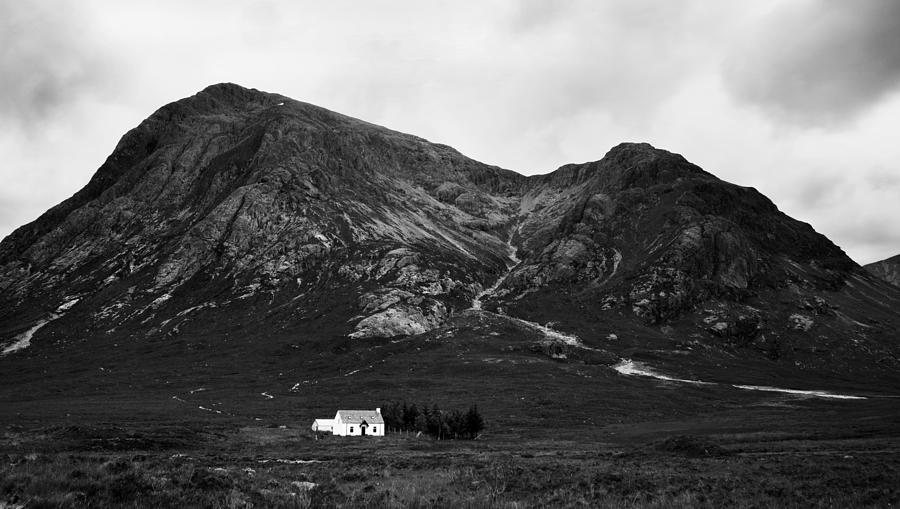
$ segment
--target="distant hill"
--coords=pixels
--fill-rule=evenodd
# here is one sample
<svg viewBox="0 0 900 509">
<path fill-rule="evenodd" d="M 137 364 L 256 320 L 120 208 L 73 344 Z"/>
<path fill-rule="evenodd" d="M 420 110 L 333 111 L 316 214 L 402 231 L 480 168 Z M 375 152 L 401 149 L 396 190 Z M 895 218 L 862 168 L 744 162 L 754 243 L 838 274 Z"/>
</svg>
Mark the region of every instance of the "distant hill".
<svg viewBox="0 0 900 509">
<path fill-rule="evenodd" d="M 900 254 L 887 259 L 865 265 L 864 268 L 878 277 L 888 282 L 897 286 L 900 286 Z"/>
</svg>

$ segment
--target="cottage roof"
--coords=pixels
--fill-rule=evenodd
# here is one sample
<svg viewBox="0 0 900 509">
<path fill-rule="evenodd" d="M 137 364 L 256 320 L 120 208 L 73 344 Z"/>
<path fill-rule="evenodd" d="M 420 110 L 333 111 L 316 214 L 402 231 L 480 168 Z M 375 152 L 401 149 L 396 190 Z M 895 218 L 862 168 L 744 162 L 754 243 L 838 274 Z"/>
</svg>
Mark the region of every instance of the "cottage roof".
<svg viewBox="0 0 900 509">
<path fill-rule="evenodd" d="M 333 430 L 334 424 L 334 419 L 315 419 L 311 427 L 314 431 L 328 431 Z"/>
<path fill-rule="evenodd" d="M 384 421 L 380 413 L 373 410 L 338 410 L 336 417 L 340 419 L 343 423 L 352 424 L 360 424 L 364 421 L 370 425 L 378 424 L 383 425 Z"/>
</svg>

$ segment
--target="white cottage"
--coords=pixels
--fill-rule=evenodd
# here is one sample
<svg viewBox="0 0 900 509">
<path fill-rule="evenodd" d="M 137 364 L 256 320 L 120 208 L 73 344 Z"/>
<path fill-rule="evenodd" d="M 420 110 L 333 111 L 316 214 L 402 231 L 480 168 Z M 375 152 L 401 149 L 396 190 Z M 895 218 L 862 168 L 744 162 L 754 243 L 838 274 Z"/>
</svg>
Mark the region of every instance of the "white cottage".
<svg viewBox="0 0 900 509">
<path fill-rule="evenodd" d="M 331 431 L 333 435 L 346 436 L 385 436 L 385 428 L 384 421 L 379 408 L 377 408 L 373 411 L 369 410 L 338 410 L 333 419 L 316 419 L 311 427 L 315 431 Z"/>
</svg>

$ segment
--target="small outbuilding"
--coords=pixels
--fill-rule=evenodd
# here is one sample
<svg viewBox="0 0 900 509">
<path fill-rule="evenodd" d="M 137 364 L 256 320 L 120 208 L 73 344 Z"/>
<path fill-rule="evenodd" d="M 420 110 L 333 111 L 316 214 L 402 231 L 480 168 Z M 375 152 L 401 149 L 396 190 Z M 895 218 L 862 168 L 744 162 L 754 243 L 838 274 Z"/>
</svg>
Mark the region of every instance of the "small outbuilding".
<svg viewBox="0 0 900 509">
<path fill-rule="evenodd" d="M 379 408 L 373 410 L 338 410 L 333 419 L 316 419 L 312 426 L 313 431 L 320 432 L 325 432 L 330 431 L 333 435 L 344 436 L 385 436 L 385 430 L 384 420 Z"/>
<path fill-rule="evenodd" d="M 333 432 L 334 419 L 315 419 L 315 420 L 311 427 L 313 431 L 318 432 Z"/>
</svg>

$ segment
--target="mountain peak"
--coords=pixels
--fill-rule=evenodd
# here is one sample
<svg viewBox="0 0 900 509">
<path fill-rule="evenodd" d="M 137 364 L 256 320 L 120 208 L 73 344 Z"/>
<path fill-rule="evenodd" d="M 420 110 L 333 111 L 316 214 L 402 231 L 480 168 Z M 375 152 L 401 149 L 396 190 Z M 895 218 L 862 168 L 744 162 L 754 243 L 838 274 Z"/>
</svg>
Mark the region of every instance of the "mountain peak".
<svg viewBox="0 0 900 509">
<path fill-rule="evenodd" d="M 144 122 L 154 123 L 159 121 L 164 122 L 212 114 L 221 115 L 244 114 L 257 112 L 285 101 L 285 97 L 232 83 L 218 83 L 207 87 L 193 95 L 170 103 L 162 107 Z"/>
<path fill-rule="evenodd" d="M 267 99 L 276 99 L 282 97 L 276 94 L 269 93 L 253 88 L 248 88 L 234 83 L 224 82 L 207 86 L 194 96 L 208 97 L 220 101 L 234 103 L 239 103 L 251 101 L 263 101 Z"/>
<path fill-rule="evenodd" d="M 605 157 L 612 156 L 618 154 L 657 154 L 661 152 L 667 153 L 669 152 L 657 148 L 646 142 L 622 142 L 610 148 Z"/>
<path fill-rule="evenodd" d="M 247 93 L 253 91 L 263 93 L 256 89 L 250 88 L 231 82 L 222 82 L 209 85 L 200 91 L 199 93 L 218 95 L 240 93 Z"/>
<path fill-rule="evenodd" d="M 658 148 L 648 143 L 623 142 L 611 148 L 603 158 L 597 163 L 602 163 L 606 166 L 637 167 L 645 167 L 650 165 L 672 167 L 677 166 L 691 173 L 698 173 L 709 176 L 705 171 L 685 159 L 682 155 Z"/>
<path fill-rule="evenodd" d="M 660 184 L 667 184 L 680 178 L 695 177 L 702 180 L 715 179 L 715 177 L 688 161 L 682 155 L 658 148 L 648 143 L 623 142 L 611 148 L 602 159 L 590 162 L 577 164 L 568 164 L 549 174 L 541 177 L 549 181 L 552 185 L 565 186 L 592 181 L 603 187 L 627 188 L 632 187 L 645 187 Z"/>
</svg>

